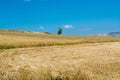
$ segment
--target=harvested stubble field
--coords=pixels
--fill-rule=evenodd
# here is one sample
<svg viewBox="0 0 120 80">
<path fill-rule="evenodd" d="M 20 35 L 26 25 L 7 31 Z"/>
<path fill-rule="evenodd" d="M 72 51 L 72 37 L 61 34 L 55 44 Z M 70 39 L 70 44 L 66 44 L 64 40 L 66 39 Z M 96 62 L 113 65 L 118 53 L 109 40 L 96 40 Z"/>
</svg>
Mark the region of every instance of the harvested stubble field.
<svg viewBox="0 0 120 80">
<path fill-rule="evenodd" d="M 24 33 L 24 37 L 22 32 L 16 35 L 12 31 L 11 35 L 10 33 L 8 34 L 2 33 L 0 38 L 0 44 L 4 45 L 6 41 L 6 46 L 14 44 L 13 45 L 18 49 L 10 49 L 4 50 L 6 49 L 0 50 L 0 80 L 120 80 L 120 45 L 119 38 L 103 37 L 81 37 L 75 36 L 77 37 L 71 36 L 60 36 L 52 35 L 40 34 L 34 33 L 34 36 L 33 35 L 32 37 L 33 33 L 29 34 L 29 37 L 27 33 Z M 45 45 L 40 46 L 42 47 L 36 46 L 28 46 L 31 45 L 30 42 L 33 43 L 38 40 L 36 44 L 40 41 L 37 39 L 42 39 L 42 41 L 47 44 Z M 46 46 L 50 42 L 49 39 L 52 39 L 54 43 L 55 42 L 54 40 L 63 42 L 61 46 L 56 46 L 60 44 L 57 44 L 53 45 L 52 43 L 52 46 Z M 75 44 L 77 45 L 64 45 L 63 43 L 68 44 L 67 40 L 68 41 L 70 41 L 70 44 Z M 76 44 L 81 40 L 86 44 Z M 18 48 L 24 44 L 26 45 L 21 47 L 30 47 L 28 48 Z M 38 35 L 43 35 L 43 38 L 38 38 Z M 2 39 L 6 39 L 2 41 L 4 42 L 1 42 Z M 102 42 L 100 43 L 95 43 L 97 42 Z M 21 45 L 18 47 L 18 44 Z M 46 39 L 46 40 L 43 39 L 47 38 Z M 104 39 L 104 40 L 101 39 L 105 38 Z M 48 40 L 48 43 L 46 41 Z M 25 42 L 29 41 L 28 42 L 28 43 Z M 17 44 L 18 43 L 15 42 L 20 42 Z"/>
</svg>

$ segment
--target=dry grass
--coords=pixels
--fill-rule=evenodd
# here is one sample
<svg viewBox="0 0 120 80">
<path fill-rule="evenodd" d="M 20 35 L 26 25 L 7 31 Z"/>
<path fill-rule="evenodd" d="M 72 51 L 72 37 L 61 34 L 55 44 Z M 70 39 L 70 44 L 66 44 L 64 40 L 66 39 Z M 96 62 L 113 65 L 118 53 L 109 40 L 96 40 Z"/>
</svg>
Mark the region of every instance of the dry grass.
<svg viewBox="0 0 120 80">
<path fill-rule="evenodd" d="M 110 42 L 106 43 L 94 43 L 84 44 L 72 45 L 52 46 L 33 48 L 22 48 L 6 50 L 0 52 L 0 80 L 120 80 L 120 42 Z"/>
<path fill-rule="evenodd" d="M 0 30 L 0 49 L 5 49 L 18 48 L 33 47 L 47 46 L 62 45 L 69 45 L 76 44 L 89 43 L 93 43 L 108 42 L 118 42 L 120 41 L 120 37 L 107 37 L 91 36 L 64 36 L 60 35 L 62 36 L 48 34 L 40 33 L 31 32 L 17 31 L 10 31 Z"/>
</svg>

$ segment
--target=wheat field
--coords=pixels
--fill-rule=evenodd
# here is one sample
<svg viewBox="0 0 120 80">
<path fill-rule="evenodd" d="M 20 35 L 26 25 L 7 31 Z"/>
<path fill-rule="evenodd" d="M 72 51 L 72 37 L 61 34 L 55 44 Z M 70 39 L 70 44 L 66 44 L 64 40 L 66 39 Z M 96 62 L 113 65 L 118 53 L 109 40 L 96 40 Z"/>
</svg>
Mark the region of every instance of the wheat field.
<svg viewBox="0 0 120 80">
<path fill-rule="evenodd" d="M 60 36 L 48 34 L 40 33 L 11 31 L 1 31 L 0 34 L 0 80 L 120 80 L 120 38 L 118 37 L 108 37 L 88 36 L 70 36 L 60 35 Z"/>
<path fill-rule="evenodd" d="M 33 47 L 49 46 L 60 45 L 70 45 L 77 44 L 90 43 L 94 43 L 109 42 L 120 42 L 120 37 L 112 37 L 96 36 L 76 36 L 62 35 L 58 36 L 60 35 L 47 34 L 43 33 L 32 32 L 22 31 L 3 30 L 0 30 L 0 49 L 5 49 L 18 48 Z"/>
<path fill-rule="evenodd" d="M 120 80 L 120 42 L 111 42 L 107 43 L 94 43 L 84 44 L 72 45 L 52 46 L 29 48 L 22 48 L 6 50 L 0 52 L 0 80 Z"/>
</svg>

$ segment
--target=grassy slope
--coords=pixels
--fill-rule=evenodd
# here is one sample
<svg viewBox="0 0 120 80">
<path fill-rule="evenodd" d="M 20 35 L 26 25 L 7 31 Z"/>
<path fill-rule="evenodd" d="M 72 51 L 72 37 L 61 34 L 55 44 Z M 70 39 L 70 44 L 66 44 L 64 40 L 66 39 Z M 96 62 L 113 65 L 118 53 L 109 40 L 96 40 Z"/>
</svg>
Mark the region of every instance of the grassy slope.
<svg viewBox="0 0 120 80">
<path fill-rule="evenodd" d="M 20 31 L 4 30 L 0 30 L 0 49 L 7 49 L 14 48 L 29 47 L 35 47 L 46 46 L 61 45 L 75 44 L 88 43 L 104 42 L 119 42 L 120 40 L 120 38 L 116 37 L 106 37 L 90 36 L 74 36 L 56 35 L 41 33 L 32 32 Z"/>
</svg>

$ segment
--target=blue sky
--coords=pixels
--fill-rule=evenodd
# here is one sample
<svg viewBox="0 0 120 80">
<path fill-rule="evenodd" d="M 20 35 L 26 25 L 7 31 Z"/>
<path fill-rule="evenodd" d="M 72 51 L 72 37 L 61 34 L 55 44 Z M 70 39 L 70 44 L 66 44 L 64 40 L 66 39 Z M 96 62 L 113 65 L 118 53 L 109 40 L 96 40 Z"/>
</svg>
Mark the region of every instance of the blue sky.
<svg viewBox="0 0 120 80">
<path fill-rule="evenodd" d="M 120 31 L 120 0 L 0 0 L 0 29 L 6 29 L 25 30 L 35 31 L 44 32 L 50 32 L 55 34 L 57 30 L 59 27 L 63 29 L 63 34 L 82 35 L 87 35 L 103 33 Z"/>
</svg>

